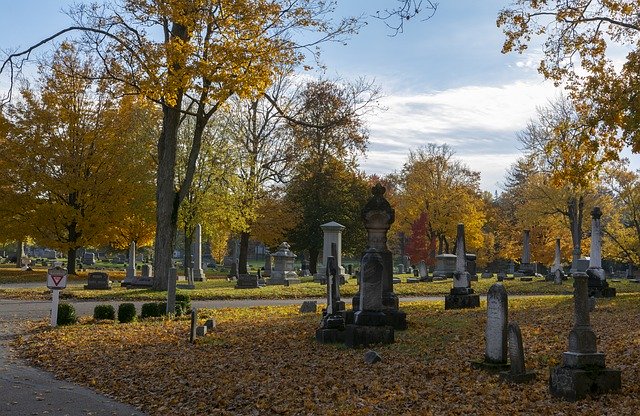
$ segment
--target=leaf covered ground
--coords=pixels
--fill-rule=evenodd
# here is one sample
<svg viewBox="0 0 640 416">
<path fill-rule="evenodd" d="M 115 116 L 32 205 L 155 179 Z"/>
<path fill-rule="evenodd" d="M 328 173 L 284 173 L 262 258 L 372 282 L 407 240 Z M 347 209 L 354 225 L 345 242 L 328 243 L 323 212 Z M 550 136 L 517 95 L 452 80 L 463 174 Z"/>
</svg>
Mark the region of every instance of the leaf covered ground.
<svg viewBox="0 0 640 416">
<path fill-rule="evenodd" d="M 339 345 L 320 345 L 313 338 L 321 314 L 299 314 L 297 306 L 236 309 L 200 310 L 200 321 L 214 316 L 218 328 L 193 345 L 188 342 L 189 320 L 161 320 L 124 324 L 87 321 L 79 325 L 40 330 L 16 343 L 21 356 L 61 377 L 83 384 L 156 415 L 297 415 L 301 414 L 372 415 L 439 415 L 544 414 L 636 415 L 640 406 L 640 294 L 628 294 L 609 300 L 600 300 L 590 319 L 598 338 L 598 350 L 606 353 L 607 367 L 622 370 L 622 392 L 571 403 L 552 398 L 548 392 L 549 368 L 558 364 L 572 326 L 573 305 L 571 296 L 552 296 L 509 300 L 509 320 L 519 322 L 523 335 L 527 367 L 538 375 L 531 384 L 513 385 L 501 382 L 499 376 L 471 368 L 470 361 L 481 360 L 484 353 L 485 302 L 478 310 L 444 311 L 442 302 L 416 302 L 401 304 L 408 317 L 409 330 L 396 332 L 396 344 L 374 347 L 384 361 L 371 365 L 364 364 L 364 349 L 352 350 Z"/>
</svg>

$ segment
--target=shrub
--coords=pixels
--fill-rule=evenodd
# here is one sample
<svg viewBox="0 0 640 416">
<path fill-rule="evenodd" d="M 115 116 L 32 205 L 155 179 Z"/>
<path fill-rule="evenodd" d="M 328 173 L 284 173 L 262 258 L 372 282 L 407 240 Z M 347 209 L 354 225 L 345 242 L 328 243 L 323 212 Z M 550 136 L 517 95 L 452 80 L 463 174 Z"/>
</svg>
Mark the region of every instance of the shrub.
<svg viewBox="0 0 640 416">
<path fill-rule="evenodd" d="M 190 296 L 186 294 L 176 294 L 176 315 L 179 316 L 178 311 L 177 313 L 178 305 L 179 305 L 181 309 L 181 314 L 186 314 L 190 312 L 191 308 L 191 303 Z"/>
<path fill-rule="evenodd" d="M 134 303 L 124 303 L 119 305 L 118 310 L 118 321 L 122 323 L 126 323 L 133 322 L 136 317 L 136 309 Z"/>
<path fill-rule="evenodd" d="M 102 305 L 97 305 L 94 309 L 94 313 L 93 315 L 94 319 L 98 320 L 102 319 L 103 320 L 115 320 L 115 309 L 112 305 L 108 304 L 104 304 Z"/>
<path fill-rule="evenodd" d="M 178 317 L 182 315 L 183 314 L 182 305 L 180 303 L 176 303 L 175 308 L 175 316 Z"/>
<path fill-rule="evenodd" d="M 57 325 L 66 325 L 73 324 L 77 322 L 77 318 L 75 308 L 71 304 L 65 303 L 60 303 L 58 306 Z"/>
<path fill-rule="evenodd" d="M 157 305 L 157 309 L 158 315 L 156 316 L 162 316 L 166 315 L 167 305 L 167 303 L 165 302 L 158 302 Z"/>
<path fill-rule="evenodd" d="M 141 313 L 140 317 L 142 318 L 155 317 L 159 316 L 158 309 L 158 303 L 154 302 L 150 302 L 148 303 L 144 303 L 141 308 Z"/>
</svg>

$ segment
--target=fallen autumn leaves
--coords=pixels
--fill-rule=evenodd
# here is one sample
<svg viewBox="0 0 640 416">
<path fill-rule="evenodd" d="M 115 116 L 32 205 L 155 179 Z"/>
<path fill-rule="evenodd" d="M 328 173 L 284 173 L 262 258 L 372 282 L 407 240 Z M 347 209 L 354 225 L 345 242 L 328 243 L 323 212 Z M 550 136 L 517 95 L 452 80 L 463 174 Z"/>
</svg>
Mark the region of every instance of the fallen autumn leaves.
<svg viewBox="0 0 640 416">
<path fill-rule="evenodd" d="M 519 322 L 523 333 L 527 366 L 538 374 L 535 382 L 525 385 L 510 385 L 500 382 L 498 376 L 470 368 L 469 362 L 483 358 L 486 304 L 479 310 L 444 311 L 442 302 L 402 303 L 410 322 L 408 331 L 396 332 L 396 344 L 374 348 L 383 356 L 383 361 L 373 365 L 364 364 L 364 350 L 351 350 L 339 345 L 322 345 L 315 342 L 314 333 L 320 318 L 319 314 L 300 315 L 296 307 L 202 310 L 199 318 L 215 317 L 218 327 L 195 345 L 188 344 L 188 320 L 158 321 L 129 324 L 91 323 L 43 331 L 17 343 L 21 354 L 35 364 L 67 378 L 139 407 L 150 414 L 166 415 L 309 414 L 381 415 L 420 414 L 482 415 L 487 414 L 637 414 L 640 403 L 640 295 L 631 294 L 608 300 L 600 300 L 590 319 L 598 339 L 598 350 L 607 353 L 607 367 L 622 369 L 623 388 L 621 393 L 570 403 L 551 398 L 548 392 L 549 367 L 557 365 L 562 352 L 566 350 L 568 333 L 572 326 L 572 297 L 527 298 L 509 301 L 509 319 Z"/>
</svg>

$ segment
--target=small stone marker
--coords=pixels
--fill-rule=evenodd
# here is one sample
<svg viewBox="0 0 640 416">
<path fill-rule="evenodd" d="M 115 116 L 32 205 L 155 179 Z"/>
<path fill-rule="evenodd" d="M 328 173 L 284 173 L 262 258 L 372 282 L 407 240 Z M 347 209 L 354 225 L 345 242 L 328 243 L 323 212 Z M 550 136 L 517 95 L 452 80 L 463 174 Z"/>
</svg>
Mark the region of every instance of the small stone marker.
<svg viewBox="0 0 640 416">
<path fill-rule="evenodd" d="M 197 326 L 196 329 L 196 336 L 198 337 L 202 337 L 206 335 L 207 333 L 207 326 L 201 325 L 203 326 Z"/>
<path fill-rule="evenodd" d="M 369 364 L 373 364 L 382 361 L 382 358 L 376 351 L 370 350 L 366 352 L 364 357 L 365 363 Z"/>
<path fill-rule="evenodd" d="M 299 311 L 301 313 L 316 313 L 317 309 L 317 301 L 303 301 Z"/>
<path fill-rule="evenodd" d="M 535 379 L 535 373 L 526 371 L 524 353 L 521 332 L 519 326 L 516 322 L 511 322 L 508 326 L 509 349 L 510 371 L 502 372 L 501 376 L 504 380 L 515 383 L 524 383 Z"/>
<path fill-rule="evenodd" d="M 216 326 L 216 321 L 213 319 L 208 319 L 205 323 L 204 327 L 205 326 L 207 330 L 208 331 L 212 331 Z"/>
<path fill-rule="evenodd" d="M 194 344 L 197 337 L 197 312 L 198 312 L 197 308 L 192 308 L 191 315 L 191 321 L 190 342 Z"/>
</svg>

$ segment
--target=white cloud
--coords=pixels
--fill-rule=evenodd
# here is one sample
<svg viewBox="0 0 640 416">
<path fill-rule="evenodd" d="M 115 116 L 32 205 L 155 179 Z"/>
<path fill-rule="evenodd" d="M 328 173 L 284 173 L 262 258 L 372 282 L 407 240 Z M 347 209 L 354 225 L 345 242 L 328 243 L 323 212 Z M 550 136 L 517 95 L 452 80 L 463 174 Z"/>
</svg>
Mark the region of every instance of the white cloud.
<svg viewBox="0 0 640 416">
<path fill-rule="evenodd" d="M 370 150 L 366 159 L 361 164 L 367 173 L 385 174 L 401 168 L 411 150 L 429 142 L 446 143 L 453 148 L 459 158 L 465 161 L 471 169 L 482 172 L 481 187 L 493 192 L 503 180 L 505 171 L 516 159 L 519 153 L 515 134 L 524 128 L 528 120 L 535 116 L 536 106 L 543 106 L 558 93 L 551 83 L 519 81 L 501 86 L 468 86 L 442 91 L 411 94 L 398 94 L 387 96 L 380 103 L 389 109 L 367 119 L 370 130 Z"/>
</svg>

